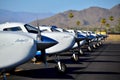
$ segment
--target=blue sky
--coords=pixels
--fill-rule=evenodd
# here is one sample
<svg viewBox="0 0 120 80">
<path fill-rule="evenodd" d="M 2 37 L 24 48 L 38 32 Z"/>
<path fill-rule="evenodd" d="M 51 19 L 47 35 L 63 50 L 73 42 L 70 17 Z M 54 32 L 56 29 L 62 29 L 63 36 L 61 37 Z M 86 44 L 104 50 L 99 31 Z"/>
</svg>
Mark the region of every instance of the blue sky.
<svg viewBox="0 0 120 80">
<path fill-rule="evenodd" d="M 109 9 L 118 4 L 120 4 L 120 0 L 0 0 L 0 9 L 3 9 L 13 11 L 22 12 L 26 12 L 41 13 L 56 13 L 63 12 L 69 10 L 82 10 L 90 7 L 95 6 L 101 7 Z"/>
</svg>

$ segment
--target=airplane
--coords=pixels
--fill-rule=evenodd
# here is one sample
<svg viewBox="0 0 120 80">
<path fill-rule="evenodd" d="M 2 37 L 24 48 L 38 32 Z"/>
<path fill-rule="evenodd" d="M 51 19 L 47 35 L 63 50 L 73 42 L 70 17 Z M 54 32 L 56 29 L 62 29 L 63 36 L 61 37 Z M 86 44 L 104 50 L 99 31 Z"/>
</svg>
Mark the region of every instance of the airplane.
<svg viewBox="0 0 120 80">
<path fill-rule="evenodd" d="M 105 41 L 107 37 L 109 37 L 107 33 L 105 31 L 101 31 L 99 32 L 95 32 L 98 36 L 100 39 L 98 39 L 102 41 L 103 39 Z"/>
<path fill-rule="evenodd" d="M 85 44 L 88 44 L 86 45 L 88 50 L 91 51 L 92 51 L 91 42 L 92 44 L 92 39 L 93 39 L 96 37 L 92 35 L 87 33 L 88 32 L 83 32 L 79 30 L 75 30 L 71 29 L 72 30 L 67 30 L 60 28 L 56 27 L 58 26 L 50 25 L 41 25 L 40 28 L 42 31 L 47 32 L 67 32 L 68 34 L 68 32 L 72 34 L 74 37 L 75 35 L 76 40 L 77 40 L 74 46 L 72 47 L 74 48 L 79 46 L 80 47 L 81 46 Z M 79 48 L 79 51 L 82 55 L 83 53 L 83 51 Z M 78 43 L 79 41 L 79 45 Z"/>
<path fill-rule="evenodd" d="M 72 30 L 67 30 L 60 28 L 56 27 L 58 26 L 50 25 L 41 25 L 40 28 L 42 31 L 47 32 L 68 32 L 66 33 L 70 32 L 73 36 L 74 35 L 77 41 L 76 42 L 73 47 L 74 48 L 78 48 L 78 52 L 81 54 L 83 54 L 83 52 L 80 47 L 84 45 L 85 46 L 87 47 L 88 51 L 93 51 L 93 48 L 97 48 L 96 47 L 101 45 L 101 39 L 102 41 L 105 37 L 106 39 L 106 36 L 101 34 L 95 34 L 94 32 L 90 31 L 84 31 L 76 30 L 70 29 Z"/>
<path fill-rule="evenodd" d="M 10 32 L 6 32 L 0 31 L 0 71 L 3 76 L 3 79 L 6 80 L 6 73 L 5 75 L 6 71 L 7 71 L 11 70 L 20 65 L 28 61 L 35 56 L 35 54 L 37 50 L 36 45 L 37 45 L 35 40 L 29 36 L 25 34 L 16 33 Z M 18 51 L 15 51 L 16 50 Z"/>
<path fill-rule="evenodd" d="M 54 54 L 56 57 L 55 56 L 57 64 L 56 68 L 57 68 L 59 72 L 65 72 L 66 70 L 66 65 L 62 63 L 61 62 L 59 57 L 60 53 L 68 50 L 73 47 L 73 46 L 75 43 L 75 39 L 73 35 L 67 33 L 53 32 L 54 33 L 48 32 L 43 32 L 39 30 L 39 26 L 38 29 L 28 24 L 20 23 L 12 22 L 10 23 L 5 23 L 0 25 L 0 30 L 3 31 L 12 31 L 23 32 L 31 36 L 35 39 L 36 39 L 37 34 L 45 36 L 55 40 L 56 42 L 57 40 L 57 44 L 53 46 L 43 50 L 41 49 L 37 50 L 40 51 L 41 51 L 43 55 L 40 56 L 43 56 L 44 60 L 43 62 L 46 64 L 46 56 L 49 55 Z M 41 40 L 43 39 L 39 37 Z"/>
<path fill-rule="evenodd" d="M 102 39 L 103 41 L 105 37 L 106 39 L 106 35 L 98 34 L 94 33 L 96 32 L 90 31 L 83 31 L 85 32 L 89 35 L 91 35 L 95 37 L 95 39 L 94 37 L 91 41 L 94 43 L 93 46 L 95 48 L 97 47 L 95 46 L 100 46 L 102 43 Z"/>
<path fill-rule="evenodd" d="M 88 51 L 93 51 L 93 47 L 94 49 L 96 47 L 94 43 L 93 42 L 95 38 L 96 40 L 96 36 L 92 34 L 91 35 L 88 31 L 84 31 L 78 30 L 76 31 L 85 36 L 86 36 L 86 42 L 87 42 L 85 46 L 87 47 Z"/>
<path fill-rule="evenodd" d="M 79 48 L 79 53 L 82 54 L 83 54 L 83 52 L 80 47 L 84 45 L 85 45 L 86 41 L 86 36 L 85 36 L 81 34 L 75 30 L 71 29 L 70 29 L 66 31 L 70 32 L 69 33 L 74 35 L 76 39 L 76 42 L 74 46 L 72 47 L 75 48 Z"/>
<path fill-rule="evenodd" d="M 77 53 L 83 54 L 83 52 L 80 47 L 86 43 L 85 39 L 87 38 L 85 36 L 78 33 L 74 33 L 76 32 L 73 30 L 67 30 L 60 28 L 57 27 L 52 25 L 48 26 L 49 25 L 41 25 L 40 28 L 41 31 L 46 32 L 60 32 L 64 33 L 62 32 L 73 35 L 75 38 L 75 43 L 73 47 L 71 48 L 72 50 L 71 49 L 72 53 L 73 51 L 72 58 L 74 61 L 78 61 L 79 58 L 78 55 L 75 54 L 73 49 L 75 49 L 79 52 Z"/>
</svg>

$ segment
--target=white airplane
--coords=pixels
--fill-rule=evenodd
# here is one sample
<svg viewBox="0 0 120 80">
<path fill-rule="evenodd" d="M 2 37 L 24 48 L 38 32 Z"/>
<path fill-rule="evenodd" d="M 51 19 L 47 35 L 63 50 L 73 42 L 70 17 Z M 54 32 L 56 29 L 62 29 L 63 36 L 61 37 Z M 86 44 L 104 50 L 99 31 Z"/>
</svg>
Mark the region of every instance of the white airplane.
<svg viewBox="0 0 120 80">
<path fill-rule="evenodd" d="M 40 30 L 44 32 L 60 32 L 64 33 L 62 32 L 73 35 L 75 38 L 75 43 L 73 47 L 70 49 L 77 49 L 77 51 L 81 54 L 83 54 L 83 52 L 80 47 L 86 43 L 86 39 L 85 41 L 86 37 L 85 36 L 78 33 L 74 33 L 76 32 L 73 30 L 66 30 L 61 28 L 55 27 L 57 26 L 52 26 L 42 25 L 41 27 L 40 25 Z M 78 57 L 79 59 L 78 54 L 77 56 L 74 52 L 74 50 L 72 50 L 73 53 L 72 58 L 74 61 L 78 61 Z"/>
<path fill-rule="evenodd" d="M 35 54 L 37 50 L 36 45 L 36 41 L 32 38 L 29 36 L 28 35 L 19 33 L 7 32 L 0 31 L 0 71 L 3 75 L 4 76 L 4 80 L 6 80 L 6 77 L 5 72 L 11 70 L 20 65 L 26 62 L 35 56 Z"/>
<path fill-rule="evenodd" d="M 65 64 L 61 63 L 59 59 L 59 53 L 63 52 L 71 48 L 72 48 L 75 43 L 75 39 L 73 35 L 67 33 L 53 32 L 55 33 L 47 32 L 39 32 L 41 35 L 51 38 L 57 41 L 58 44 L 55 45 L 51 47 L 44 50 L 40 49 L 38 49 L 42 52 L 43 56 L 47 56 L 46 55 L 45 53 L 50 54 L 54 54 L 58 57 L 56 57 L 57 65 L 58 65 L 57 67 L 60 72 L 64 72 L 66 69 L 66 68 Z M 18 23 L 4 23 L 6 24 L 1 24 L 0 26 L 0 30 L 3 31 L 16 31 L 23 32 L 27 33 L 35 39 L 36 39 L 38 33 L 38 29 L 28 24 Z M 45 61 L 43 62 L 46 62 L 46 59 L 44 59 Z M 39 39 L 39 40 L 43 40 L 41 39 L 43 38 Z M 39 36 L 38 38 L 40 38 Z"/>
<path fill-rule="evenodd" d="M 104 34 L 101 32 L 97 32 L 99 33 L 95 33 L 98 35 L 99 40 L 102 40 L 100 41 L 107 39 L 105 38 L 109 37 L 105 31 Z"/>
<path fill-rule="evenodd" d="M 94 37 L 95 38 L 91 39 L 91 42 L 94 44 L 92 44 L 95 49 L 97 47 L 95 46 L 100 46 L 102 42 L 101 42 L 104 37 L 103 35 L 94 34 L 96 33 L 92 31 L 83 31 L 88 35 L 90 35 Z"/>
<path fill-rule="evenodd" d="M 92 51 L 93 50 L 93 46 L 94 48 L 95 46 L 93 43 L 94 39 L 96 39 L 96 36 L 92 34 L 90 34 L 86 31 L 82 31 L 78 30 L 76 31 L 85 36 L 86 36 L 86 42 L 87 42 L 85 46 L 87 47 L 88 51 Z"/>
</svg>

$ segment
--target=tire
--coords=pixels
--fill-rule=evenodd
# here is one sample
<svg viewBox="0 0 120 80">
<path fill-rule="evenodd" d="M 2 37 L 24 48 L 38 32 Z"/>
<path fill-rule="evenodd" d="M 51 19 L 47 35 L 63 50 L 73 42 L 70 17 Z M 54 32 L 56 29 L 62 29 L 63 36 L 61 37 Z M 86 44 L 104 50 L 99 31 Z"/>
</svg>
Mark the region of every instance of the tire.
<svg viewBox="0 0 120 80">
<path fill-rule="evenodd" d="M 78 62 L 79 58 L 79 55 L 74 53 L 71 58 L 74 62 Z"/>
<path fill-rule="evenodd" d="M 97 48 L 95 44 L 93 44 L 93 48 L 96 49 Z"/>
<path fill-rule="evenodd" d="M 92 49 L 90 46 L 89 46 L 87 47 L 88 51 L 90 51 L 91 53 Z"/>
<path fill-rule="evenodd" d="M 83 49 L 79 49 L 80 56 L 81 55 L 83 55 L 85 53 L 81 50 Z"/>
<path fill-rule="evenodd" d="M 98 42 L 97 44 L 98 48 L 100 45 Z"/>
<path fill-rule="evenodd" d="M 60 63 L 61 69 L 60 68 L 57 63 L 56 67 L 55 65 L 55 70 L 56 68 L 58 72 L 61 73 L 65 73 L 66 71 L 66 65 L 64 63 Z"/>
<path fill-rule="evenodd" d="M 35 64 L 37 60 L 36 56 L 35 58 L 34 56 L 31 60 L 31 62 L 33 62 Z"/>
</svg>

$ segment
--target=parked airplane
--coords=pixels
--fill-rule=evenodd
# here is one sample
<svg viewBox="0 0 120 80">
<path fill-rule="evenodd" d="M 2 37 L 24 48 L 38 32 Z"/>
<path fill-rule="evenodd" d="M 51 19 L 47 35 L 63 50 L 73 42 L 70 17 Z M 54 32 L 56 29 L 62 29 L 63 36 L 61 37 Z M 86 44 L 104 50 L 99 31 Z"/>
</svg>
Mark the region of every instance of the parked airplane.
<svg viewBox="0 0 120 80">
<path fill-rule="evenodd" d="M 93 34 L 91 34 L 87 31 L 82 31 L 78 30 L 76 31 L 86 36 L 86 38 L 87 44 L 86 44 L 88 51 L 93 51 L 93 46 L 95 48 L 96 47 L 94 43 L 93 42 L 96 38 L 97 37 Z"/>
<path fill-rule="evenodd" d="M 93 47 L 96 48 L 96 45 L 99 46 L 101 44 L 101 40 L 102 40 L 101 38 L 103 38 L 104 36 L 102 36 L 102 35 L 100 36 L 100 35 L 98 36 L 98 34 L 96 34 L 94 32 L 91 31 L 80 31 L 80 30 L 65 30 L 65 29 L 62 29 L 55 26 L 51 26 L 52 28 L 51 29 L 48 29 L 48 31 L 52 30 L 52 31 L 69 32 L 72 33 L 76 38 L 77 40 L 74 46 L 72 47 L 75 48 L 79 46 L 79 48 L 78 50 L 80 53 L 83 53 L 80 48 L 83 45 L 86 46 L 89 51 L 92 51 L 93 49 L 92 49 Z M 46 27 L 42 27 L 44 30 Z M 102 36 L 102 37 L 101 36 Z M 79 44 L 78 43 L 79 43 Z"/>
<path fill-rule="evenodd" d="M 59 53 L 60 53 L 69 49 L 72 47 L 73 47 L 73 46 L 75 42 L 74 36 L 71 35 L 66 33 L 62 33 L 54 32 L 55 33 L 47 32 L 48 33 L 44 32 L 46 33 L 42 32 L 43 33 L 39 32 L 40 34 L 53 39 L 57 41 L 59 43 L 57 44 L 56 45 L 46 49 L 47 50 L 42 50 L 40 48 L 40 52 L 41 50 L 43 55 L 44 56 L 46 57 L 46 54 L 44 53 L 50 54 L 54 54 L 56 55 L 57 67 L 60 72 L 64 72 L 66 69 L 66 68 L 65 64 L 61 63 L 59 57 Z M 4 23 L 6 24 L 1 24 L 0 26 L 0 30 L 5 31 L 18 31 L 27 33 L 35 39 L 36 39 L 37 33 L 38 35 L 38 29 L 28 24 L 18 23 Z M 44 59 L 45 61 L 43 62 L 46 62 L 46 59 Z"/>
<path fill-rule="evenodd" d="M 87 31 L 73 30 L 67 30 L 60 28 L 59 28 L 55 26 L 51 26 L 43 25 L 39 27 L 41 28 L 40 29 L 45 32 L 45 31 L 50 32 L 68 32 L 66 33 L 70 32 L 73 36 L 74 35 L 76 39 L 76 43 L 74 44 L 73 48 L 77 48 L 79 53 L 83 54 L 83 52 L 80 47 L 84 45 L 85 46 L 87 47 L 88 51 L 92 51 L 93 49 L 91 48 L 96 48 L 96 44 L 98 47 L 101 42 L 101 37 L 100 37 L 96 34 L 91 31 Z M 76 60 L 75 56 L 74 59 Z M 75 55 L 74 53 L 73 55 Z"/>
<path fill-rule="evenodd" d="M 34 39 L 29 36 L 28 35 L 19 33 L 7 32 L 0 31 L 0 71 L 2 75 L 3 73 L 4 79 L 5 80 L 6 80 L 6 77 L 5 72 L 15 68 L 16 67 L 26 62 L 34 56 L 37 50 L 36 45 L 37 45 Z M 16 50 L 18 51 L 15 51 Z"/>
<path fill-rule="evenodd" d="M 85 36 L 78 33 L 74 33 L 76 32 L 73 30 L 67 30 L 60 28 L 59 28 L 55 26 L 51 26 L 44 25 L 40 26 L 40 29 L 44 32 L 60 32 L 64 33 L 62 32 L 73 35 L 75 38 L 75 43 L 73 47 L 70 49 L 77 49 L 77 51 L 81 54 L 83 54 L 83 52 L 80 47 L 80 46 L 84 45 L 86 41 L 85 42 L 86 37 Z M 79 59 L 78 54 L 77 56 L 74 52 L 74 50 L 72 50 L 73 53 L 72 58 L 73 60 L 78 61 L 78 57 Z M 71 33 L 71 31 L 72 31 L 72 32 Z"/>
<path fill-rule="evenodd" d="M 95 46 L 100 46 L 102 44 L 102 40 L 104 40 L 104 38 L 107 38 L 107 35 L 97 34 L 95 32 L 91 31 L 83 31 L 85 32 L 89 35 L 91 35 L 95 37 L 95 39 L 94 37 L 91 41 L 94 43 L 93 46 L 95 48 L 97 47 Z"/>
<path fill-rule="evenodd" d="M 66 30 L 61 28 L 55 27 L 57 26 L 52 26 L 42 25 L 41 27 L 40 25 L 40 29 L 43 31 L 52 32 L 68 32 L 66 33 L 70 32 L 73 36 L 74 35 L 77 41 L 76 42 L 74 46 L 73 47 L 73 48 L 84 45 L 85 44 L 87 44 L 87 47 L 89 51 L 92 51 L 91 42 L 92 44 L 92 39 L 93 39 L 96 37 L 92 35 L 87 33 L 88 32 L 83 32 L 79 30 L 74 31 L 76 30 Z M 83 52 L 79 47 L 79 51 L 82 55 L 83 53 Z M 78 43 L 79 43 L 79 44 L 78 45 Z"/>
</svg>

